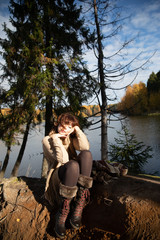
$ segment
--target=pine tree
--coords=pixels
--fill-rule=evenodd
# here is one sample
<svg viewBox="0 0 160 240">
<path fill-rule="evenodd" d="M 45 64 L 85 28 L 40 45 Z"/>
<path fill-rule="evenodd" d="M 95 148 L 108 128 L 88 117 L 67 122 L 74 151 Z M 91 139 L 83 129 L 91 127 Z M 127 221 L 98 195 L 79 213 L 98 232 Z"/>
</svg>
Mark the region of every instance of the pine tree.
<svg viewBox="0 0 160 240">
<path fill-rule="evenodd" d="M 142 169 L 143 165 L 147 163 L 148 159 L 152 157 L 153 156 L 149 153 L 153 150 L 150 146 L 145 146 L 143 142 L 138 142 L 134 134 L 131 134 L 125 125 L 122 125 L 122 131 L 117 131 L 119 138 L 114 138 L 115 142 L 115 144 L 110 144 L 109 149 L 109 153 L 111 158 L 110 161 L 113 162 L 115 161 L 123 164 L 128 167 L 129 171 L 130 172 L 134 173 L 138 173 L 142 172 Z"/>
<path fill-rule="evenodd" d="M 158 88 L 158 84 L 159 86 L 158 81 L 157 75 L 153 72 L 152 72 L 149 77 L 148 82 L 147 80 L 147 85 L 148 93 L 150 94 L 152 92 L 157 92 L 160 88 Z"/>
<path fill-rule="evenodd" d="M 25 124 L 29 124 L 27 132 L 29 134 L 29 128 L 35 117 L 37 108 L 46 110 L 46 117 L 45 134 L 48 134 L 53 124 L 53 108 L 56 115 L 64 109 L 78 113 L 83 102 L 87 100 L 92 94 L 92 90 L 94 85 L 91 81 L 89 73 L 83 61 L 82 56 L 83 43 L 89 43 L 89 33 L 87 29 L 83 27 L 83 21 L 80 17 L 81 9 L 77 9 L 74 0 L 69 1 L 51 0 L 43 1 L 31 0 L 17 1 L 11 0 L 9 9 L 11 14 L 10 20 L 15 30 L 10 30 L 4 23 L 4 30 L 7 36 L 7 39 L 0 39 L 0 44 L 3 50 L 2 54 L 5 62 L 2 68 L 3 71 L 2 78 L 8 81 L 9 90 L 4 89 L 1 99 L 5 102 L 4 106 L 10 108 L 12 116 L 15 118 L 17 131 L 21 129 L 21 125 Z M 24 152 L 25 145 L 24 143 L 22 152 Z M 27 138 L 24 133 L 25 140 Z M 14 125 L 11 122 L 12 128 Z"/>
<path fill-rule="evenodd" d="M 159 71 L 156 75 L 154 72 L 152 72 L 149 77 L 148 81 L 147 82 L 148 98 L 148 103 L 150 111 L 150 112 L 154 112 L 158 111 L 159 113 L 160 109 L 159 103 L 160 99 L 160 73 Z"/>
</svg>

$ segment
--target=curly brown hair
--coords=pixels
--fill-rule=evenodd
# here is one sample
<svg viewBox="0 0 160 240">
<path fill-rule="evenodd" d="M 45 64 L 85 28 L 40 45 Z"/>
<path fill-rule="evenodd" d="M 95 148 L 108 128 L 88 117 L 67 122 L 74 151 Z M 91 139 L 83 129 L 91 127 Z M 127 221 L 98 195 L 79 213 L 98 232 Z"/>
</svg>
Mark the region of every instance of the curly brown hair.
<svg viewBox="0 0 160 240">
<path fill-rule="evenodd" d="M 71 125 L 72 127 L 77 126 L 79 126 L 79 122 L 77 118 L 78 117 L 76 117 L 70 113 L 63 113 L 58 117 L 57 124 L 57 125 L 61 124 L 62 126 L 65 125 Z"/>
<path fill-rule="evenodd" d="M 67 125 L 71 125 L 72 127 L 77 126 L 81 127 L 80 126 L 79 122 L 77 118 L 77 117 L 70 113 L 62 113 L 58 118 L 56 124 L 55 122 L 53 128 L 50 132 L 49 135 L 54 134 L 52 133 L 57 132 L 57 128 L 60 123 L 62 126 Z"/>
</svg>

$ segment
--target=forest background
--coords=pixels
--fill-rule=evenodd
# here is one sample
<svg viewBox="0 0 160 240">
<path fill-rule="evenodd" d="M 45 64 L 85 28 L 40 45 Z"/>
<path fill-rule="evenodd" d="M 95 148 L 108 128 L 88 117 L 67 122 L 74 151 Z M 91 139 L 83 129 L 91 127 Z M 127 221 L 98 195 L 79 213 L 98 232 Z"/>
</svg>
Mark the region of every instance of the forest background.
<svg viewBox="0 0 160 240">
<path fill-rule="evenodd" d="M 155 114 L 159 114 L 160 112 L 160 103 L 159 105 L 160 99 L 160 70 L 159 72 L 155 74 L 156 73 L 152 72 L 147 81 L 147 85 L 143 82 L 136 83 L 126 88 L 125 94 L 119 103 L 113 104 L 108 105 L 107 109 L 108 113 L 121 113 L 129 116 L 146 115 Z M 100 116 L 100 106 L 98 105 L 83 105 L 82 110 L 81 108 L 81 113 L 83 117 L 88 117 L 96 115 L 96 116 Z M 44 121 L 45 119 L 45 112 L 43 111 L 37 110 L 37 117 L 40 113 L 42 118 Z M 5 115 L 9 113 L 11 109 L 0 109 L 4 116 Z M 38 118 L 35 118 L 35 122 L 36 120 Z"/>
<path fill-rule="evenodd" d="M 89 5 L 87 15 L 83 14 L 81 5 L 76 5 L 77 1 L 48 1 L 47 4 L 42 1 L 31 0 L 17 1 L 11 0 L 9 8 L 11 17 L 10 21 L 14 29 L 10 29 L 4 22 L 3 28 L 6 38 L 0 40 L 4 62 L 1 66 L 1 81 L 7 83 L 8 88 L 1 87 L 0 96 L 1 109 L 0 114 L 0 132 L 1 140 L 5 142 L 7 147 L 6 158 L 8 158 L 12 145 L 17 143 L 16 135 L 19 133 L 23 134 L 23 142 L 16 163 L 18 163 L 13 170 L 12 175 L 17 174 L 17 170 L 22 158 L 26 144 L 30 128 L 35 124 L 45 118 L 45 135 L 47 135 L 52 127 L 57 115 L 63 111 L 70 111 L 79 117 L 81 124 L 88 124 L 84 116 L 101 115 L 101 138 L 102 160 L 107 160 L 107 114 L 119 111 L 127 114 L 131 114 L 133 106 L 135 110 L 143 101 L 144 107 L 139 107 L 140 111 L 135 111 L 134 114 L 146 113 L 152 110 L 154 105 L 152 100 L 159 91 L 154 83 L 159 84 L 159 73 L 155 74 L 155 78 L 150 80 L 145 92 L 145 86 L 141 83 L 130 87 L 125 85 L 123 88 L 127 88 L 126 94 L 121 103 L 121 104 L 109 106 L 108 101 L 118 99 L 112 84 L 121 80 L 128 74 L 144 68 L 152 56 L 143 56 L 143 52 L 137 53 L 137 55 L 127 63 L 113 58 L 125 55 L 125 49 L 134 39 L 125 39 L 121 46 L 112 56 L 104 54 L 104 50 L 106 45 L 106 40 L 116 36 L 121 31 L 123 22 L 127 18 L 122 18 L 118 8 L 109 1 L 105 2 L 101 1 L 82 1 Z M 92 50 L 96 57 L 95 68 L 93 71 L 89 71 L 83 57 L 86 48 Z M 93 97 L 97 98 L 98 105 L 84 107 L 84 103 Z M 85 17 L 90 17 L 89 27 L 87 26 Z M 3 109 L 7 109 L 9 114 L 5 114 Z M 102 29 L 107 26 L 107 33 Z M 108 60 L 111 64 L 107 64 Z M 113 94 L 109 94 L 112 90 Z"/>
</svg>

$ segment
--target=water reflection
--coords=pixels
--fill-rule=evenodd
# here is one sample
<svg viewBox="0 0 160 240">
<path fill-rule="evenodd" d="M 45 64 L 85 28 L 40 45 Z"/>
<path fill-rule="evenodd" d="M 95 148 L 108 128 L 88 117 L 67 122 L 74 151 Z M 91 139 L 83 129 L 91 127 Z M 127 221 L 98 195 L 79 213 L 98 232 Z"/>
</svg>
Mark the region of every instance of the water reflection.
<svg viewBox="0 0 160 240">
<path fill-rule="evenodd" d="M 40 177 L 41 177 L 42 157 L 43 159 L 42 151 L 43 153 L 42 146 L 42 140 L 44 136 L 44 124 L 43 124 L 36 126 L 35 129 L 32 129 L 29 134 L 27 143 L 23 158 L 19 169 L 18 175 L 21 176 Z M 17 146 L 12 146 L 12 150 L 10 156 L 9 162 L 5 173 L 5 177 L 9 177 L 13 168 L 19 152 L 20 148 L 20 146 L 15 145 Z M 0 150 L 1 160 L 3 161 L 5 157 L 6 152 L 6 148 L 4 143 L 0 140 Z M 21 138 L 20 140 L 19 138 L 20 143 L 22 142 Z"/>
<path fill-rule="evenodd" d="M 145 145 L 150 145 L 153 150 L 153 158 L 149 159 L 148 163 L 144 166 L 144 170 L 148 173 L 153 173 L 157 171 L 160 176 L 160 116 L 152 116 L 150 117 L 129 117 L 127 124 L 131 132 L 135 135 L 137 140 L 144 142 Z M 42 141 L 44 134 L 44 124 L 38 126 L 33 130 L 31 130 L 21 165 L 19 169 L 19 175 L 23 175 L 33 177 L 41 177 L 42 159 L 43 158 L 42 151 L 43 153 L 42 146 Z M 101 160 L 101 151 L 100 153 L 101 145 L 101 135 L 100 137 L 101 132 L 100 128 L 93 131 L 89 129 L 85 131 L 90 143 L 92 155 L 95 160 Z M 114 138 L 117 137 L 117 131 L 121 130 L 121 126 L 120 122 L 115 121 L 111 121 L 109 124 L 108 133 L 108 137 L 109 143 L 114 143 Z M 19 152 L 20 146 L 13 146 L 12 149 L 9 162 L 5 173 L 5 177 L 9 177 L 15 163 L 17 156 Z M 0 162 L 4 160 L 6 153 L 6 148 L 3 142 L 0 140 L 0 153 L 1 157 Z M 99 124 L 95 124 L 94 128 L 100 125 Z M 98 120 L 98 118 L 94 118 L 94 122 Z"/>
<path fill-rule="evenodd" d="M 153 151 L 152 150 L 153 158 L 149 159 L 147 164 L 144 166 L 144 170 L 149 173 L 153 173 L 157 171 L 159 176 L 160 174 L 160 116 L 149 116 L 147 117 L 143 116 L 139 117 L 130 117 L 129 119 L 129 123 L 130 129 L 136 136 L 138 141 L 140 141 L 144 142 L 145 145 L 149 145 L 152 147 Z"/>
</svg>

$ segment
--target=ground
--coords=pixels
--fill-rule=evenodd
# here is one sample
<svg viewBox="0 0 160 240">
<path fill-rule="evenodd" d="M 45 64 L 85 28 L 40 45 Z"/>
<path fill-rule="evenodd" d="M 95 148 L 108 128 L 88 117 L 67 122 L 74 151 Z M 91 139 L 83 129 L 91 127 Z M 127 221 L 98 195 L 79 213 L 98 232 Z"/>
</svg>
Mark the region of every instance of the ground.
<svg viewBox="0 0 160 240">
<path fill-rule="evenodd" d="M 83 213 L 82 226 L 78 231 L 73 231 L 67 221 L 67 230 L 66 239 L 84 239 L 99 240 L 103 239 L 110 240 L 115 240 L 119 239 L 124 240 L 160 240 L 160 183 L 159 181 L 142 177 L 126 175 L 118 178 L 112 178 L 106 183 L 99 183 L 95 181 L 91 190 L 90 202 L 86 207 Z M 30 239 L 35 240 L 48 240 L 55 239 L 54 228 L 54 218 L 56 209 L 52 210 L 43 198 L 45 180 L 22 177 L 20 178 L 2 179 L 0 196 L 1 194 L 0 217 L 0 239 L 5 240 L 26 240 Z"/>
</svg>

